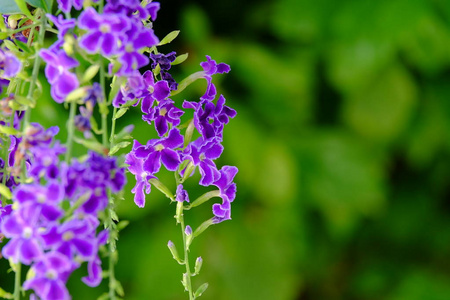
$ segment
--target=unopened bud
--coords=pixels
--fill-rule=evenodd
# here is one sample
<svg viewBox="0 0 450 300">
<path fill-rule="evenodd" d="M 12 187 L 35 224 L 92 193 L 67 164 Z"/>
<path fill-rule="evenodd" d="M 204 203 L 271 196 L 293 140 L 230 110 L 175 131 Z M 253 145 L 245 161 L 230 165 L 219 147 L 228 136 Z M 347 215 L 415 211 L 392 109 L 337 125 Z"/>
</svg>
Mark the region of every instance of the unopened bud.
<svg viewBox="0 0 450 300">
<path fill-rule="evenodd" d="M 193 276 L 196 275 L 198 275 L 201 269 L 203 261 L 201 257 L 197 257 L 195 264 L 194 272 Z"/>
<path fill-rule="evenodd" d="M 181 264 L 182 263 L 179 257 L 175 244 L 171 241 L 169 240 L 167 245 L 173 257 L 177 262 Z"/>
</svg>

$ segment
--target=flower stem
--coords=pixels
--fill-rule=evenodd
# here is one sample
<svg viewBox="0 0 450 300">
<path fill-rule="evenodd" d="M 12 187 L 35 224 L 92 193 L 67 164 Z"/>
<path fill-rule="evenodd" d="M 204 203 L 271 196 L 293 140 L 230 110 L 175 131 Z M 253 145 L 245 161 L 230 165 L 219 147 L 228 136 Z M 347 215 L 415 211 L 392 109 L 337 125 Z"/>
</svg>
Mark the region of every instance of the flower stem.
<svg viewBox="0 0 450 300">
<path fill-rule="evenodd" d="M 36 52 L 32 73 L 30 85 L 28 92 L 27 98 L 32 100 L 34 91 L 36 86 L 37 78 L 39 74 L 40 65 L 41 61 L 40 55 Z M 41 13 L 41 10 L 39 10 L 39 14 L 41 18 L 41 26 L 39 32 L 37 44 L 40 49 L 43 45 L 47 22 L 47 18 L 45 13 Z M 24 119 L 24 129 L 29 124 L 30 120 L 30 116 L 31 112 L 30 107 L 27 107 L 25 112 Z"/>
<path fill-rule="evenodd" d="M 194 297 L 192 287 L 191 278 L 192 274 L 190 269 L 188 251 L 189 253 L 187 242 L 185 231 L 184 215 L 182 212 L 179 217 L 183 241 L 184 255 L 184 262 L 186 269 L 185 277 L 186 279 L 185 283 L 185 287 L 189 295 L 189 300 L 194 300 Z M 181 201 L 176 205 L 183 205 Z"/>
<path fill-rule="evenodd" d="M 15 275 L 14 294 L 13 292 L 14 298 L 14 300 L 18 300 L 20 299 L 21 283 L 21 264 L 19 261 L 16 266 Z"/>
<path fill-rule="evenodd" d="M 70 105 L 70 110 L 68 124 L 67 122 L 68 135 L 66 144 L 67 148 L 65 159 L 65 160 L 69 164 L 72 153 L 72 149 L 73 141 L 75 126 L 74 121 L 76 112 L 76 108 L 77 106 L 76 102 L 71 102 Z"/>
</svg>

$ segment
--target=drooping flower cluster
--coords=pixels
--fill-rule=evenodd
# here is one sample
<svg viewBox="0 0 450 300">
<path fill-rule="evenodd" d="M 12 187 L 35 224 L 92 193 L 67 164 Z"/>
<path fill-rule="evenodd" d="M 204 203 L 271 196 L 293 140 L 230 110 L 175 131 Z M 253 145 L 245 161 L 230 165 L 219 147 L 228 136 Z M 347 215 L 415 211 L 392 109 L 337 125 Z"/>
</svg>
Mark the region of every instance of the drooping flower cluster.
<svg viewBox="0 0 450 300">
<path fill-rule="evenodd" d="M 57 132 L 57 128 L 44 129 L 35 125 L 32 134 L 23 139 L 18 148 L 36 154 L 28 160 L 30 176 L 36 179 L 32 184 L 21 184 L 13 192 L 14 210 L 7 206 L 2 209 L 0 221 L 1 233 L 10 240 L 2 249 L 3 256 L 15 262 L 30 265 L 35 275 L 23 284 L 25 289 L 33 289 L 41 299 L 70 299 L 65 283 L 73 271 L 81 266 L 82 262 L 88 262 L 88 275 L 81 280 L 90 286 L 97 286 L 101 280 L 101 262 L 98 256 L 99 247 L 107 242 L 108 231 L 99 231 L 98 213 L 106 208 L 108 204 L 107 190 L 117 193 L 122 189 L 125 183 L 124 169 L 118 167 L 115 158 L 104 157 L 94 152 L 89 152 L 87 159 L 83 161 L 73 160 L 71 165 L 58 162 L 58 156 L 64 152 L 63 148 L 53 143 L 53 133 Z"/>
<path fill-rule="evenodd" d="M 196 140 L 190 142 L 190 137 L 183 136 L 177 126 L 181 123 L 181 116 L 186 112 L 175 106 L 174 101 L 169 98 L 173 85 L 171 76 L 165 75 L 169 80 L 162 79 L 156 82 L 152 71 L 147 71 L 137 80 L 140 84 L 133 88 L 133 92 L 126 97 L 119 95 L 120 101 L 115 102 L 117 106 L 136 99 L 141 102 L 142 118 L 150 124 L 153 123 L 160 138 L 149 140 L 144 146 L 135 140 L 132 151 L 126 157 L 130 172 L 136 176 L 137 183 L 133 190 L 135 194 L 135 202 L 140 208 L 145 205 L 144 189 L 147 194 L 151 191 L 148 180 L 155 177 L 163 164 L 167 170 L 179 172 L 184 177 L 190 176 L 197 166 L 201 175 L 200 184 L 204 186 L 214 185 L 218 187 L 223 203 L 213 205 L 214 221 L 217 223 L 231 218 L 230 204 L 234 200 L 236 188 L 233 179 L 237 172 L 237 167 L 225 166 L 219 170 L 214 161 L 219 158 L 223 150 L 223 127 L 237 114 L 234 110 L 225 105 L 225 98 L 220 94 L 215 104 L 216 88 L 212 81 L 212 75 L 219 73 L 226 73 L 230 70 L 229 66 L 223 63 L 218 64 L 207 55 L 207 61 L 202 63 L 203 70 L 203 76 L 207 81 L 207 90 L 198 103 L 185 101 L 181 107 L 187 110 L 193 110 L 193 124 L 200 135 Z M 175 54 L 171 53 L 166 56 L 161 54 L 151 56 L 153 70 L 159 65 L 160 69 L 166 71 L 170 69 L 170 63 L 174 61 Z M 183 161 L 187 161 L 193 168 L 183 168 L 179 169 Z M 187 195 L 181 195 L 177 194 L 177 199 L 188 199 Z M 179 188 L 180 193 L 185 190 Z"/>
</svg>

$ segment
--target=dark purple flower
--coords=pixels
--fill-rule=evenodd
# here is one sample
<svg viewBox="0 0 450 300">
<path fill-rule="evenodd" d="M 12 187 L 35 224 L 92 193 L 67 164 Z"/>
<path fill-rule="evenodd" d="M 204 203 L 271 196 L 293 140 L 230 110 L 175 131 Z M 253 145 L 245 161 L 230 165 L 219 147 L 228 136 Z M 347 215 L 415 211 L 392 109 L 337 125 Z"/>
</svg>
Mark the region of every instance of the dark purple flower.
<svg viewBox="0 0 450 300">
<path fill-rule="evenodd" d="M 118 53 L 120 43 L 125 39 L 125 32 L 129 29 L 130 25 L 128 20 L 124 15 L 109 13 L 98 14 L 91 6 L 81 13 L 78 20 L 78 25 L 79 27 L 88 31 L 85 35 L 83 35 L 79 43 L 88 53 L 93 54 L 99 52 L 106 56 L 110 56 Z"/>
<path fill-rule="evenodd" d="M 90 120 L 91 116 L 91 112 L 86 109 L 86 108 L 81 106 L 79 109 L 80 111 L 80 115 L 76 115 L 74 121 L 75 127 L 82 132 L 89 131 L 91 130 L 91 125 Z"/>
<path fill-rule="evenodd" d="M 170 90 L 176 90 L 178 87 L 178 85 L 171 75 L 168 71 L 171 67 L 171 63 L 176 60 L 176 52 L 171 52 L 165 55 L 163 54 L 156 54 L 150 53 L 150 57 L 152 61 L 151 66 L 152 69 L 154 69 L 159 65 L 161 70 L 160 72 L 163 80 L 167 81 L 168 84 L 170 88 Z"/>
<path fill-rule="evenodd" d="M 233 180 L 238 171 L 237 167 L 231 166 L 223 166 L 220 172 L 220 178 L 216 181 L 213 184 L 219 188 L 220 192 L 220 196 L 222 199 L 222 204 L 213 204 L 214 223 L 219 223 L 225 220 L 231 219 L 231 203 L 235 199 L 236 193 L 236 185 Z"/>
<path fill-rule="evenodd" d="M 142 119 L 150 124 L 153 121 L 159 136 L 161 137 L 166 134 L 169 128 L 169 122 L 172 126 L 176 126 L 180 124 L 180 118 L 185 112 L 174 106 L 174 101 L 168 99 L 161 102 L 155 107 L 150 110 L 148 114 L 142 116 Z"/>
<path fill-rule="evenodd" d="M 34 273 L 34 277 L 25 281 L 23 285 L 25 290 L 33 289 L 40 298 L 44 300 L 58 299 L 59 300 L 67 300 L 71 298 L 65 285 L 65 274 L 72 269 L 72 263 L 67 257 L 57 252 L 49 252 L 44 255 L 39 262 L 35 263 L 32 267 Z"/>
<path fill-rule="evenodd" d="M 215 60 L 212 60 L 210 56 L 206 55 L 207 61 L 205 62 L 200 63 L 200 64 L 204 70 L 205 74 L 204 77 L 207 81 L 207 88 L 205 93 L 201 98 L 201 99 L 210 101 L 214 99 L 216 95 L 216 90 L 215 86 L 212 82 L 212 75 L 217 74 L 228 73 L 230 70 L 230 66 L 224 63 L 221 63 L 217 64 Z"/>
<path fill-rule="evenodd" d="M 163 80 L 159 81 L 155 83 L 152 71 L 146 71 L 142 76 L 146 90 L 146 92 L 142 100 L 142 104 L 141 109 L 144 114 L 150 114 L 153 104 L 155 100 L 159 102 L 165 100 L 170 94 L 170 89 L 167 81 Z"/>
<path fill-rule="evenodd" d="M 236 111 L 225 105 L 225 98 L 221 95 L 217 101 L 216 105 L 212 102 L 205 100 L 198 102 L 194 102 L 184 101 L 183 108 L 190 108 L 195 110 L 194 115 L 194 119 L 195 125 L 197 129 L 200 133 L 206 140 L 217 137 L 221 140 L 222 138 L 223 129 L 224 125 L 228 124 L 230 118 L 234 118 L 236 115 Z"/>
<path fill-rule="evenodd" d="M 136 184 L 131 191 L 131 192 L 135 194 L 134 200 L 135 204 L 139 207 L 145 207 L 145 200 L 144 189 L 146 194 L 149 194 L 151 191 L 151 186 L 148 180 L 156 177 L 145 171 L 143 167 L 143 159 L 140 159 L 135 156 L 134 152 L 131 152 L 126 155 L 125 163 L 129 165 L 128 169 L 131 174 L 135 175 L 136 180 Z"/>
<path fill-rule="evenodd" d="M 46 63 L 45 73 L 48 80 L 51 85 L 51 93 L 53 98 L 56 102 L 60 103 L 64 102 L 67 95 L 74 90 L 79 87 L 79 82 L 76 75 L 70 72 L 69 73 L 69 69 L 76 67 L 79 65 L 78 61 L 68 56 L 64 51 L 59 51 L 55 52 L 45 49 L 40 50 L 40 55 Z"/>
<path fill-rule="evenodd" d="M 0 49 L 0 77 L 3 78 L 11 78 L 17 75 L 20 71 L 22 67 L 22 64 L 20 60 L 10 52 L 9 51 L 5 51 L 2 49 Z"/>
<path fill-rule="evenodd" d="M 134 142 L 133 149 L 134 154 L 137 158 L 146 159 L 143 165 L 143 169 L 151 174 L 156 174 L 159 170 L 162 162 L 167 169 L 171 171 L 175 171 L 181 162 L 179 153 L 175 149 L 182 146 L 183 142 L 183 137 L 177 128 L 172 128 L 167 137 L 159 139 L 149 140 L 145 146 L 143 146 L 136 141 Z"/>
</svg>

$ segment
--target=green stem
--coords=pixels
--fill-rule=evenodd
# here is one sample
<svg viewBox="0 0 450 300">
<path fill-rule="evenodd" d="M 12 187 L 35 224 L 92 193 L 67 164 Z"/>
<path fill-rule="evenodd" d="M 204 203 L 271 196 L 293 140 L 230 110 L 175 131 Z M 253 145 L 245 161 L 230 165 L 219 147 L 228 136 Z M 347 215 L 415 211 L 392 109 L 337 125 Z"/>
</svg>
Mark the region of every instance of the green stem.
<svg viewBox="0 0 450 300">
<path fill-rule="evenodd" d="M 36 84 L 38 75 L 39 75 L 40 64 L 41 60 L 40 55 L 36 54 L 33 67 L 31 80 L 30 85 L 28 92 L 27 98 L 32 99 Z M 41 10 L 39 10 L 39 14 L 41 18 L 41 27 L 39 31 L 38 39 L 37 44 L 38 42 L 38 48 L 42 47 L 44 41 L 47 22 L 47 18 L 45 13 L 41 13 Z M 27 107 L 25 112 L 24 119 L 24 129 L 29 124 L 31 111 L 29 107 Z"/>
<path fill-rule="evenodd" d="M 13 296 L 14 294 L 14 300 L 18 300 L 20 299 L 21 283 L 21 264 L 19 261 L 16 266 L 15 277 L 14 291 Z"/>
<path fill-rule="evenodd" d="M 188 292 L 189 296 L 189 300 L 193 300 L 194 296 L 192 288 L 191 279 L 192 274 L 190 269 L 188 253 L 188 248 L 186 236 L 185 231 L 184 216 L 182 212 L 179 217 L 181 228 L 183 240 L 184 256 L 184 262 L 186 269 L 186 288 Z"/>
<path fill-rule="evenodd" d="M 77 106 L 76 102 L 71 102 L 70 104 L 70 108 L 69 119 L 67 125 L 68 135 L 66 144 L 67 150 L 65 158 L 65 160 L 69 164 L 72 153 L 73 140 L 74 136 L 75 126 L 74 121 L 76 112 L 76 108 Z"/>
<path fill-rule="evenodd" d="M 117 108 L 115 107 L 114 107 L 112 116 L 113 116 L 112 120 L 111 129 L 110 137 L 109 140 L 111 150 L 114 145 L 115 128 L 116 124 L 116 119 L 115 117 L 117 112 Z"/>
</svg>

